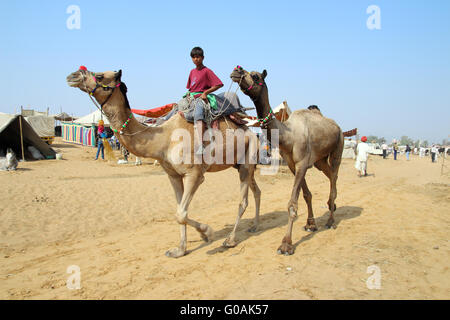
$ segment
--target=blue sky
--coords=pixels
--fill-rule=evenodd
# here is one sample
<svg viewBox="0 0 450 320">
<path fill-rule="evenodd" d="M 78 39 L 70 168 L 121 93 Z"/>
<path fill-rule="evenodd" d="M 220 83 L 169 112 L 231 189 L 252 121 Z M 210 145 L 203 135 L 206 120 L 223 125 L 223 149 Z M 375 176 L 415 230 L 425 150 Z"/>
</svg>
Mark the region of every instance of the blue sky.
<svg viewBox="0 0 450 320">
<path fill-rule="evenodd" d="M 80 1 L 0 1 L 0 60 L 2 65 L 0 112 L 12 113 L 21 106 L 58 113 L 61 109 L 76 116 L 83 116 L 95 108 L 87 95 L 76 89 L 67 87 L 65 77 L 83 64 L 93 71 L 123 70 L 123 81 L 128 85 L 130 102 L 133 108 L 150 108 L 177 101 L 184 92 L 189 72 L 193 67 L 189 54 L 192 47 L 201 46 L 205 51 L 205 62 L 222 80 L 225 91 L 230 87 L 230 72 L 238 64 L 249 70 L 267 70 L 270 101 L 273 107 L 286 100 L 292 110 L 304 108 L 312 104 L 319 105 L 323 113 L 337 122 L 344 131 L 358 126 L 361 135 L 383 136 L 389 140 L 406 135 L 414 139 L 423 139 L 439 143 L 450 134 L 450 1 L 356 0 L 332 1 L 201 1 Z M 381 30 L 369 30 L 365 24 L 370 15 L 365 12 L 369 5 L 377 5 L 381 12 Z M 78 5 L 81 11 L 81 29 L 70 30 L 65 26 L 70 14 L 65 12 L 70 5 Z M 253 106 L 251 101 L 239 91 L 244 106 Z"/>
</svg>

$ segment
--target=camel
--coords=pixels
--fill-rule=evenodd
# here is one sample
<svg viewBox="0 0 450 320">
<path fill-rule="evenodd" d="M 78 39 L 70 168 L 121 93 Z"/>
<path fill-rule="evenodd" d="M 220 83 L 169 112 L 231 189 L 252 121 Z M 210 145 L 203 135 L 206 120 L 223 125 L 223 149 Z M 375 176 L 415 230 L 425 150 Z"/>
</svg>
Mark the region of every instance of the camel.
<svg viewBox="0 0 450 320">
<path fill-rule="evenodd" d="M 278 250 L 279 254 L 291 255 L 295 252 L 292 243 L 292 233 L 293 223 L 297 217 L 298 199 L 301 187 L 308 209 L 308 217 L 304 230 L 311 231 L 317 231 L 317 227 L 314 219 L 312 207 L 312 195 L 308 188 L 305 178 L 306 171 L 314 165 L 318 169 L 324 173 L 330 181 L 330 191 L 328 203 L 330 214 L 326 227 L 335 227 L 333 214 L 336 209 L 335 201 L 337 194 L 336 184 L 344 143 L 343 133 L 338 125 L 331 119 L 324 117 L 317 106 L 312 106 L 308 109 L 294 111 L 286 122 L 281 122 L 275 118 L 269 103 L 268 90 L 265 80 L 267 73 L 266 69 L 262 73 L 254 72 L 248 72 L 238 65 L 233 71 L 230 76 L 233 81 L 238 83 L 242 91 L 251 98 L 255 105 L 258 117 L 262 127 L 267 128 L 269 142 L 271 130 L 279 130 L 279 145 L 280 153 L 295 177 L 294 184 L 288 204 L 288 224 L 287 231 Z"/>
<path fill-rule="evenodd" d="M 205 242 L 209 241 L 214 233 L 211 227 L 188 218 L 188 207 L 197 189 L 204 180 L 204 172 L 217 172 L 232 167 L 238 168 L 240 181 L 240 199 L 237 219 L 234 227 L 224 243 L 225 247 L 233 247 L 237 244 L 235 238 L 235 233 L 240 220 L 248 205 L 248 188 L 250 187 L 254 195 L 256 210 L 253 226 L 248 230 L 255 233 L 259 223 L 260 191 L 254 177 L 256 164 L 252 164 L 246 151 L 245 158 L 237 159 L 236 144 L 234 142 L 234 159 L 228 163 L 219 164 L 215 163 L 209 164 L 205 163 L 204 158 L 200 155 L 200 161 L 179 161 L 178 157 L 174 157 L 174 150 L 179 144 L 179 140 L 174 142 L 173 137 L 174 132 L 186 132 L 189 138 L 193 137 L 194 129 L 193 124 L 188 122 L 179 114 L 174 115 L 167 121 L 159 126 L 149 127 L 138 122 L 132 114 L 126 94 L 127 90 L 125 83 L 121 82 L 122 71 L 117 72 L 111 71 L 94 73 L 80 67 L 78 71 L 71 73 L 67 78 L 68 85 L 77 88 L 93 96 L 108 119 L 116 137 L 130 152 L 139 157 L 156 159 L 167 174 L 175 193 L 177 203 L 176 220 L 180 226 L 181 240 L 179 246 L 166 252 L 166 256 L 176 258 L 183 256 L 187 253 L 187 243 L 186 226 L 189 225 L 198 231 Z M 225 122 L 223 118 L 219 123 L 219 130 L 223 137 L 226 128 L 235 130 L 241 128 L 229 120 Z M 252 144 L 257 144 L 256 135 L 252 133 L 245 136 L 245 151 L 249 150 Z M 189 144 L 187 150 L 188 155 L 187 160 L 194 160 L 194 145 Z M 224 139 L 223 148 L 226 149 L 226 143 Z M 206 149 L 210 145 L 205 142 Z"/>
</svg>

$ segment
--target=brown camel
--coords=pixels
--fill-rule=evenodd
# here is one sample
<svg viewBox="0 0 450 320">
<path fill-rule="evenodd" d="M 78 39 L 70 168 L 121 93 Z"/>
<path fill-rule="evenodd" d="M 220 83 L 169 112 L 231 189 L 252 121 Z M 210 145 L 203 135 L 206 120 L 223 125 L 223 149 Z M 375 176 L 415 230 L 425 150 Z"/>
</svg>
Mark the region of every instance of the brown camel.
<svg viewBox="0 0 450 320">
<path fill-rule="evenodd" d="M 308 216 L 305 230 L 313 231 L 317 230 L 312 208 L 312 195 L 308 188 L 305 178 L 306 171 L 314 165 L 318 169 L 324 173 L 330 180 L 330 193 L 328 203 L 328 207 L 330 211 L 330 216 L 326 225 L 329 228 L 334 226 L 333 214 L 336 209 L 335 200 L 337 195 L 336 184 L 344 143 L 343 135 L 339 126 L 332 120 L 323 116 L 318 108 L 313 106 L 308 109 L 294 111 L 286 122 L 280 122 L 274 117 L 269 103 L 268 90 L 265 80 L 267 73 L 265 69 L 262 73 L 254 72 L 248 72 L 239 66 L 234 69 L 230 76 L 234 82 L 238 82 L 242 91 L 251 98 L 255 105 L 260 123 L 267 129 L 269 142 L 271 130 L 279 130 L 279 146 L 281 155 L 295 176 L 294 184 L 288 206 L 289 219 L 287 231 L 278 250 L 280 254 L 293 254 L 294 250 L 292 243 L 292 233 L 293 223 L 297 216 L 299 192 L 301 187 L 308 209 Z"/>
<path fill-rule="evenodd" d="M 175 115 L 162 125 L 155 127 L 149 127 L 139 123 L 131 112 L 126 93 L 127 89 L 125 84 L 121 81 L 122 71 L 116 72 L 109 71 L 100 73 L 95 73 L 81 69 L 67 76 L 68 84 L 92 95 L 100 105 L 118 139 L 130 152 L 139 157 L 152 158 L 157 160 L 168 175 L 171 184 L 175 192 L 177 203 L 176 219 L 180 225 L 181 239 L 179 247 L 166 252 L 167 257 L 180 257 L 186 254 L 187 239 L 186 230 L 187 225 L 194 227 L 200 234 L 205 242 L 214 234 L 211 227 L 188 218 L 188 207 L 197 189 L 204 180 L 204 172 L 217 172 L 232 167 L 238 168 L 240 181 L 240 201 L 237 219 L 233 230 L 225 241 L 224 246 L 231 247 L 236 246 L 235 233 L 241 217 L 248 205 L 248 188 L 250 187 L 254 195 L 256 206 L 256 213 L 253 226 L 249 231 L 256 231 L 259 223 L 260 191 L 254 178 L 254 173 L 256 166 L 249 161 L 249 152 L 245 152 L 244 156 L 238 159 L 239 153 L 236 153 L 237 143 L 237 136 L 232 140 L 234 153 L 234 157 L 228 163 L 224 161 L 207 164 L 202 156 L 194 155 L 194 146 L 190 142 L 194 132 L 193 124 L 188 122 L 179 114 Z M 221 120 L 219 124 L 219 131 L 214 132 L 225 136 L 226 129 L 237 130 L 238 126 L 229 120 L 225 122 Z M 189 144 L 183 144 L 183 148 L 189 156 L 180 162 L 180 140 L 173 137 L 177 133 L 187 133 L 187 137 L 181 135 L 184 143 L 188 139 Z M 245 140 L 245 151 L 249 150 L 257 144 L 256 135 L 246 131 Z M 200 161 L 196 163 L 194 157 L 200 157 Z M 205 141 L 206 151 L 210 145 Z M 223 149 L 226 150 L 226 144 L 224 140 Z"/>
</svg>

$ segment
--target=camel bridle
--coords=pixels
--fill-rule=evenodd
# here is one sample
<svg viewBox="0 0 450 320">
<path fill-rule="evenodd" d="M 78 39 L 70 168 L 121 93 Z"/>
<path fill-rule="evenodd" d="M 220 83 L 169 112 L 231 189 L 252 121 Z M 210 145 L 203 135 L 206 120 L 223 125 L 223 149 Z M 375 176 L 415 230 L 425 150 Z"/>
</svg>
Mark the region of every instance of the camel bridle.
<svg viewBox="0 0 450 320">
<path fill-rule="evenodd" d="M 87 86 L 85 84 L 85 88 L 86 88 L 91 99 L 94 103 L 101 111 L 103 113 L 102 107 L 106 104 L 113 94 L 115 89 L 119 87 L 120 87 L 121 83 L 120 81 L 113 86 L 108 86 L 98 82 L 94 72 L 93 74 L 92 72 L 92 77 L 96 85 L 94 89 L 92 91 L 88 90 Z M 104 91 L 107 91 L 111 90 L 111 92 L 109 96 L 100 104 L 99 108 L 97 104 L 92 98 L 98 88 L 103 88 Z M 83 83 L 85 83 L 85 79 L 86 79 L 85 75 L 81 70 L 83 77 Z"/>
<path fill-rule="evenodd" d="M 260 86 L 262 87 L 266 85 L 264 81 L 256 83 L 255 79 L 253 78 L 251 74 L 238 65 L 234 70 L 240 73 L 242 72 L 243 73 L 240 78 L 239 84 L 239 88 L 244 77 L 248 74 L 249 74 L 252 79 L 253 83 L 247 88 L 245 89 L 241 89 L 245 94 L 249 96 L 254 103 L 258 101 L 261 95 L 263 90 L 261 89 L 258 96 L 255 98 L 249 95 L 250 91 L 256 87 L 256 86 Z M 272 109 L 270 107 L 270 110 L 268 114 L 265 118 L 258 118 L 259 123 L 262 128 L 266 128 L 271 121 L 274 117 L 274 114 Z"/>
<path fill-rule="evenodd" d="M 94 89 L 91 91 L 87 86 L 85 82 L 86 78 L 86 76 L 82 69 L 80 71 L 83 77 L 83 83 L 85 87 L 85 91 L 88 93 L 90 98 L 96 107 L 100 110 L 101 114 L 106 116 L 105 112 L 103 110 L 103 106 L 106 104 L 113 94 L 115 89 L 120 87 L 121 83 L 120 81 L 113 86 L 108 86 L 98 82 L 96 76 L 95 78 L 95 73 L 92 72 L 92 76 L 94 81 L 96 85 Z M 111 92 L 109 96 L 99 105 L 93 98 L 93 97 L 95 93 L 98 88 L 103 88 L 104 91 L 108 91 L 111 90 Z M 130 114 L 130 115 L 123 125 L 121 126 L 119 130 L 111 128 L 114 133 L 118 133 L 123 136 L 123 131 L 128 125 L 132 118 L 132 114 Z"/>
</svg>

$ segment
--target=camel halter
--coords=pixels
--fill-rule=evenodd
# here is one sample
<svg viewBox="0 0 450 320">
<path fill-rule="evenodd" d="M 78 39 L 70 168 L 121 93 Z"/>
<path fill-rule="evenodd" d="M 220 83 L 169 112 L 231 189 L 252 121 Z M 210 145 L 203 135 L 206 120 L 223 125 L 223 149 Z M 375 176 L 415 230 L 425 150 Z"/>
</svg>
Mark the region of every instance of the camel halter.
<svg viewBox="0 0 450 320">
<path fill-rule="evenodd" d="M 115 89 L 121 86 L 121 82 L 117 83 L 114 87 L 103 85 L 105 84 L 98 83 L 94 73 L 92 73 L 94 82 L 96 83 L 96 87 L 91 91 L 87 88 L 86 84 L 85 84 L 85 88 L 88 93 L 90 98 L 94 104 L 100 111 L 102 116 L 106 115 L 103 110 L 103 107 L 111 97 L 113 94 Z M 93 98 L 95 91 L 101 87 L 105 91 L 111 90 L 111 94 L 107 97 L 105 101 L 99 105 Z M 121 126 L 119 130 L 111 128 L 114 133 L 118 133 L 123 136 L 123 131 L 128 125 L 132 118 L 132 114 L 130 114 L 130 115 L 123 125 Z M 86 78 L 84 73 L 82 71 L 83 78 L 83 82 L 84 84 Z M 85 70 L 80 68 L 80 71 Z"/>
<path fill-rule="evenodd" d="M 264 82 L 260 82 L 256 84 L 255 83 L 255 82 L 252 77 L 253 83 L 248 88 L 244 89 L 241 88 L 241 92 L 242 91 L 249 96 L 254 103 L 259 99 L 262 93 L 262 89 L 260 92 L 258 96 L 259 97 L 254 98 L 249 95 L 250 90 L 251 90 L 257 85 L 258 85 L 262 87 L 266 84 Z M 269 107 L 270 108 L 269 112 L 265 118 L 258 118 L 261 127 L 263 128 L 267 127 L 267 126 L 274 117 L 274 115 L 273 110 Z M 242 67 L 238 65 L 234 70 L 239 72 L 246 72 L 247 74 L 251 74 L 249 72 L 245 71 Z M 245 76 L 246 74 L 244 73 L 241 77 L 240 81 L 239 82 L 239 87 L 242 80 Z"/>
<path fill-rule="evenodd" d="M 90 92 L 89 93 L 90 96 L 93 96 L 96 90 L 101 87 L 105 91 L 111 90 L 111 93 L 108 97 L 100 106 L 101 112 L 104 104 L 105 105 L 110 98 L 113 94 L 115 89 L 121 86 L 121 82 L 119 82 L 113 87 L 107 86 L 97 82 L 97 80 L 95 76 L 95 73 L 91 73 L 93 74 L 93 79 L 96 84 L 96 87 Z"/>
</svg>

